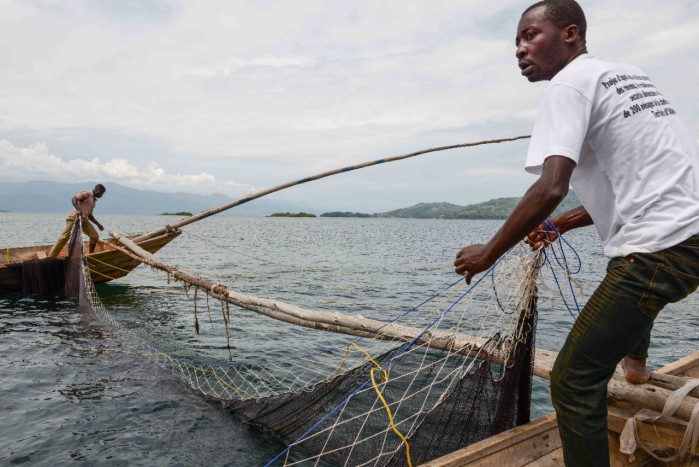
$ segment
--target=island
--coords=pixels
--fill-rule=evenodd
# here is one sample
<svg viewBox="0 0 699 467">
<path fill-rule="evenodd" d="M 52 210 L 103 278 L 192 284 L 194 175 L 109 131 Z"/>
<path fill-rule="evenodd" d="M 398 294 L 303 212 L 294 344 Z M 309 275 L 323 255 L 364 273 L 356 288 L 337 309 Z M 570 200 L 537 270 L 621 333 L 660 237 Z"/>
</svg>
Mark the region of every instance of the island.
<svg viewBox="0 0 699 467">
<path fill-rule="evenodd" d="M 268 216 L 269 217 L 310 217 L 314 218 L 317 216 L 314 214 L 302 212 L 296 213 L 283 212 L 285 213 L 274 213 Z"/>
<path fill-rule="evenodd" d="M 188 217 L 192 216 L 192 213 L 190 212 L 185 211 L 182 211 L 178 212 L 169 212 L 161 213 L 160 215 L 184 216 Z"/>
<path fill-rule="evenodd" d="M 327 212 L 329 213 L 324 213 L 319 216 L 322 217 L 353 217 L 364 218 L 375 217 L 375 215 L 365 213 L 353 212 Z"/>
</svg>

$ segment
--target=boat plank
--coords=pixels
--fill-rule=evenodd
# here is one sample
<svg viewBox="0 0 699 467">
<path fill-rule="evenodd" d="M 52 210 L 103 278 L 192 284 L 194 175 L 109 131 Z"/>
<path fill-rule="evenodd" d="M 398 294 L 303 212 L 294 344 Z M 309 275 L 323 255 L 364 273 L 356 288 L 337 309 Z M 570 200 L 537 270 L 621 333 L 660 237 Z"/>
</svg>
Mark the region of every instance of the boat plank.
<svg viewBox="0 0 699 467">
<path fill-rule="evenodd" d="M 525 425 L 520 426 L 491 437 L 462 449 L 423 464 L 426 467 L 451 467 L 471 465 L 487 466 L 520 465 L 526 465 L 559 448 L 561 443 L 554 414 L 550 414 Z"/>
<path fill-rule="evenodd" d="M 563 452 L 562 448 L 558 448 L 539 458 L 531 462 L 523 465 L 529 467 L 559 467 L 564 465 L 563 456 Z M 508 465 L 507 463 L 502 465 Z"/>
<path fill-rule="evenodd" d="M 659 371 L 660 373 L 664 373 L 672 375 L 679 375 L 692 378 L 699 378 L 699 351 L 697 351 L 663 367 Z"/>
</svg>

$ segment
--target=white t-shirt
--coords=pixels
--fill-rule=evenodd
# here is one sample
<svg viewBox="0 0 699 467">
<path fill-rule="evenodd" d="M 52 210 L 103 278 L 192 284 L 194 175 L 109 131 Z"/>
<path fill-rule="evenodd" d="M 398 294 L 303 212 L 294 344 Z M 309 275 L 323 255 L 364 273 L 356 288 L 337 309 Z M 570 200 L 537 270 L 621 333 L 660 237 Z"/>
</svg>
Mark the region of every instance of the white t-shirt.
<svg viewBox="0 0 699 467">
<path fill-rule="evenodd" d="M 572 174 L 571 185 L 593 220 L 604 245 L 605 254 L 609 257 L 625 256 L 634 252 L 654 252 L 671 247 L 699 232 L 699 152 L 696 142 L 673 108 L 643 72 L 631 65 L 608 63 L 589 55 L 582 55 L 571 62 L 551 80 L 539 110 L 528 152 L 525 169 L 539 175 L 546 157 L 556 155 L 571 158 L 577 165 Z"/>
</svg>

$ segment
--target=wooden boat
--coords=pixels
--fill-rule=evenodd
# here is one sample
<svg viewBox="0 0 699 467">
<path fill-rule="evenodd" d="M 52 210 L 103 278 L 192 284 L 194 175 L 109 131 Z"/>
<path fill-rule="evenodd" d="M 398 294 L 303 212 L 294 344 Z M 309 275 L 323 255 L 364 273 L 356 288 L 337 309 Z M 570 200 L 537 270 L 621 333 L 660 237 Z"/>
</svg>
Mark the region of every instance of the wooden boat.
<svg viewBox="0 0 699 467">
<path fill-rule="evenodd" d="M 97 243 L 94 253 L 85 255 L 88 262 L 93 282 L 105 282 L 123 277 L 140 264 L 138 260 L 113 247 L 115 241 L 111 239 Z M 4 249 L 0 258 L 0 293 L 22 292 L 22 263 L 31 260 L 42 260 L 47 258 L 47 252 L 51 249 L 51 245 L 36 246 Z M 177 229 L 168 229 L 158 235 L 138 241 L 139 246 L 150 253 L 156 252 L 180 235 L 181 231 Z M 59 258 L 67 256 L 67 246 L 59 254 Z"/>
<path fill-rule="evenodd" d="M 550 414 L 531 422 L 499 434 L 424 464 L 425 467 L 448 467 L 477 465 L 545 467 L 563 465 L 563 454 L 555 414 Z M 699 466 L 699 449 L 695 450 L 688 460 L 660 463 L 640 448 L 636 449 L 632 459 L 627 455 L 620 452 L 620 434 L 629 418 L 643 407 L 610 396 L 608 400 L 608 428 L 611 465 L 633 467 L 655 465 L 678 466 Z M 638 423 L 638 436 L 645 443 L 652 444 L 661 451 L 675 449 L 679 447 L 688 424 L 679 419 L 672 419 L 668 421 L 660 421 L 653 424 Z M 686 378 L 699 378 L 699 352 L 695 352 L 654 372 L 649 383 L 637 387 L 650 393 L 661 387 L 665 375 L 679 376 Z"/>
</svg>

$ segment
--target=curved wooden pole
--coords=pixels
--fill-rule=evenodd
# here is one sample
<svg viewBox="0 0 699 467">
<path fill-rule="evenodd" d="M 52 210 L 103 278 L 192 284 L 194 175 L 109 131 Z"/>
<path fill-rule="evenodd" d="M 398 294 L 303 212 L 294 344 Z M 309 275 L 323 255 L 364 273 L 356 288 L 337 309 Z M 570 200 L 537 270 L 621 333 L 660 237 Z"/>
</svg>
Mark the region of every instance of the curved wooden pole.
<svg viewBox="0 0 699 467">
<path fill-rule="evenodd" d="M 530 138 L 530 135 L 526 135 L 502 139 L 488 140 L 431 148 L 406 154 L 362 163 L 342 168 L 324 172 L 316 175 L 292 181 L 271 187 L 212 209 L 207 210 L 183 219 L 169 225 L 141 235 L 132 239 L 136 242 L 146 240 L 165 233 L 172 229 L 176 229 L 211 216 L 253 200 L 287 188 L 334 175 L 389 162 L 392 162 L 409 158 L 424 154 L 452 149 L 507 142 Z"/>
</svg>

